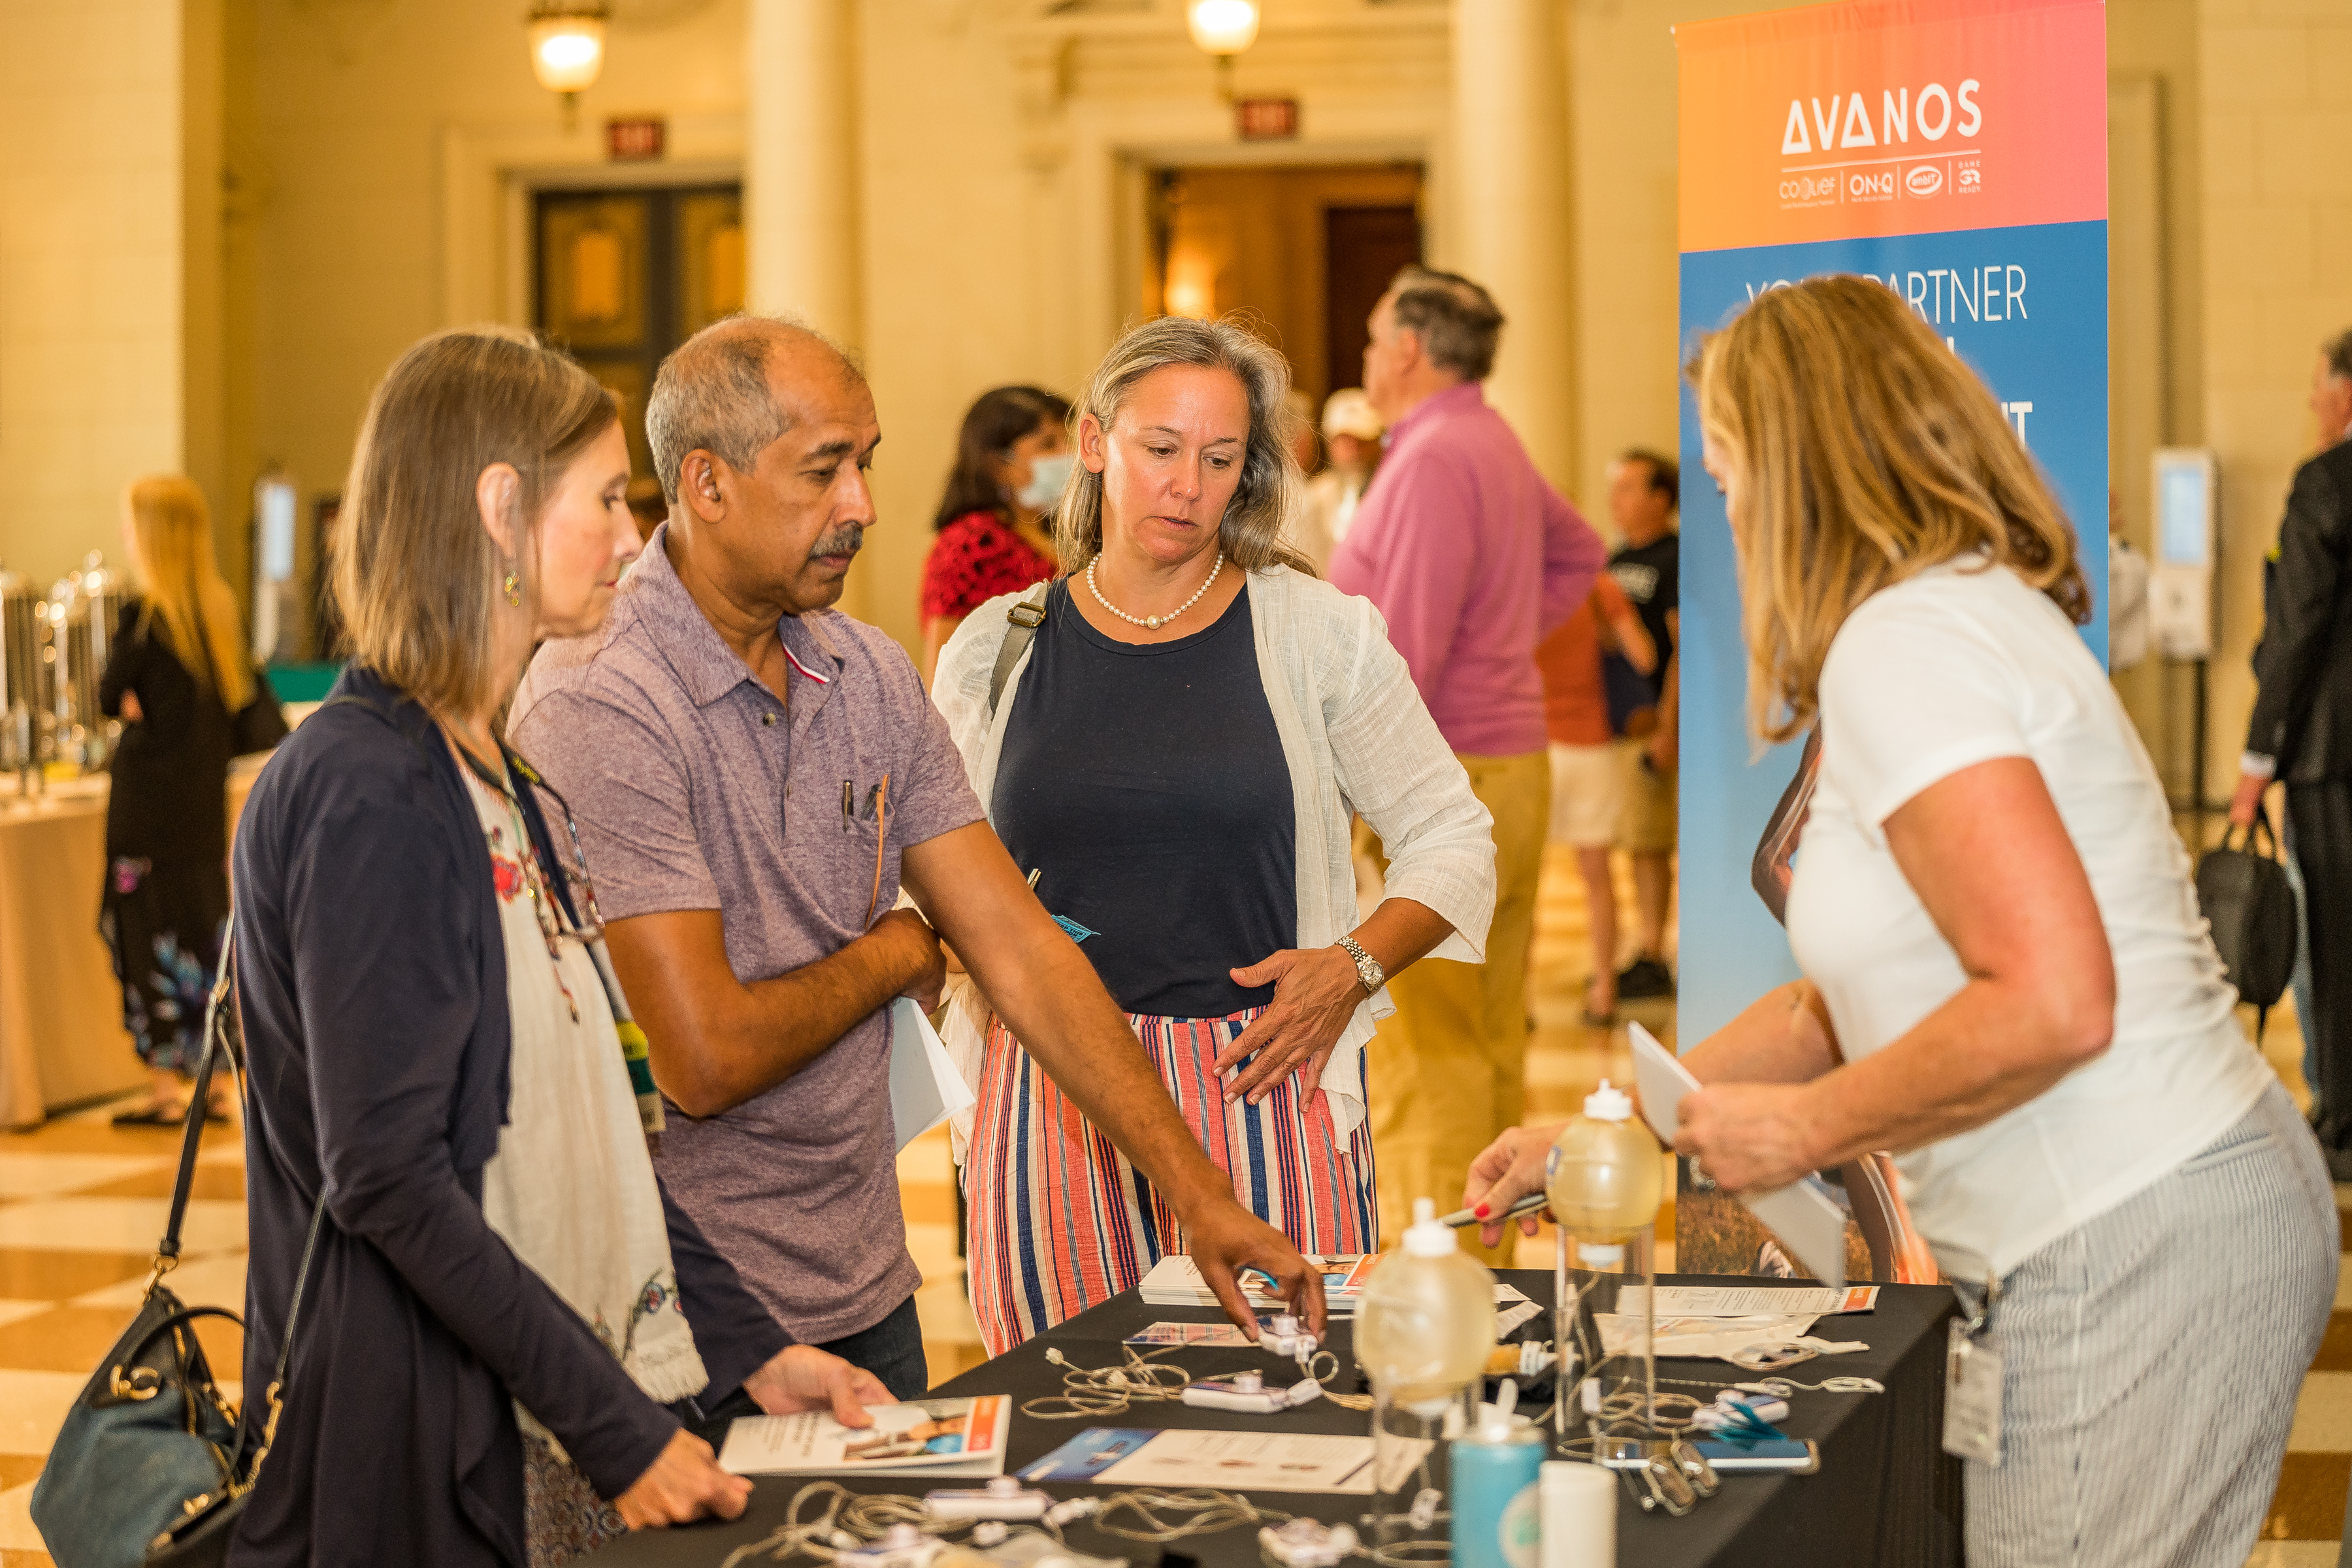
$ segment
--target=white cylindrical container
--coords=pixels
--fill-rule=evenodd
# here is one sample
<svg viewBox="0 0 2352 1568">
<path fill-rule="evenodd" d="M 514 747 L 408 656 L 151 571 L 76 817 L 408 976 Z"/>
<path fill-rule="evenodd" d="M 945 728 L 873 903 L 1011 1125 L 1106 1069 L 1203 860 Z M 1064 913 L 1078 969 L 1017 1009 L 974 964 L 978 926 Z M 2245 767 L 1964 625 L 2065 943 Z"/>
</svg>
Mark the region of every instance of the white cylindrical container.
<svg viewBox="0 0 2352 1568">
<path fill-rule="evenodd" d="M 1613 1472 L 1588 1462 L 1554 1460 L 1542 1465 L 1538 1481 L 1541 1533 L 1540 1560 L 1542 1568 L 1615 1568 L 1618 1481 Z"/>
</svg>

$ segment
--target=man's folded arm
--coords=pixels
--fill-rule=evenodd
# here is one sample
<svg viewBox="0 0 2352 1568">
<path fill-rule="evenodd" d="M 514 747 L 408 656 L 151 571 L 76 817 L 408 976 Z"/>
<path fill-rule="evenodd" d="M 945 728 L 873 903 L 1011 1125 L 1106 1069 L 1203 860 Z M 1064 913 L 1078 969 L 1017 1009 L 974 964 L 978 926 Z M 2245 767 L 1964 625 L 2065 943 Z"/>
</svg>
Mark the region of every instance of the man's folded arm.
<svg viewBox="0 0 2352 1568">
<path fill-rule="evenodd" d="M 814 1060 L 856 1026 L 920 979 L 936 961 L 937 942 L 919 916 L 909 910 L 890 910 L 868 931 L 825 958 L 780 975 L 745 984 L 728 962 L 721 911 L 710 909 L 643 914 L 610 922 L 606 935 L 619 982 L 648 1041 L 653 1073 L 660 1090 L 690 1117 L 717 1116 L 779 1085 Z"/>
</svg>

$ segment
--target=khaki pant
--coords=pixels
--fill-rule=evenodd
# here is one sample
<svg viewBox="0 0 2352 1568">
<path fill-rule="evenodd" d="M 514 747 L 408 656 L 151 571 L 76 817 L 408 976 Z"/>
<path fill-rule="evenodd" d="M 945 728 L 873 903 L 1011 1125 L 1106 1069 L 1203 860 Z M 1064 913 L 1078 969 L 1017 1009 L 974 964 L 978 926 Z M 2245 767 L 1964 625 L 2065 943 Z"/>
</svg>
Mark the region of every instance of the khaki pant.
<svg viewBox="0 0 2352 1568">
<path fill-rule="evenodd" d="M 1475 794 L 1493 814 L 1498 895 L 1482 965 L 1425 957 L 1389 983 L 1397 1013 L 1381 1022 L 1368 1051 L 1368 1088 L 1384 1246 L 1395 1246 L 1419 1196 L 1432 1197 L 1441 1215 L 1459 1207 L 1470 1163 L 1496 1135 L 1523 1118 L 1528 1026 L 1526 978 L 1549 804 L 1550 773 L 1546 752 L 1507 757 L 1459 756 Z M 1500 1259 L 1477 1248 L 1474 1231 L 1465 1231 L 1465 1246 L 1491 1265 Z"/>
</svg>

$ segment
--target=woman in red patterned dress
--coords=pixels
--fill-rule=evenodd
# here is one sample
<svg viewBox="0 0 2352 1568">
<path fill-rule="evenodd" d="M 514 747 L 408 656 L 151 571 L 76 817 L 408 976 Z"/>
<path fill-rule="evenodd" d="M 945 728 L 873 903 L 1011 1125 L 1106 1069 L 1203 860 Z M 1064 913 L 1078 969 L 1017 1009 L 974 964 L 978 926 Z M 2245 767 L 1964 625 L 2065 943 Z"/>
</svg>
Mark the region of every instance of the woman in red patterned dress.
<svg viewBox="0 0 2352 1568">
<path fill-rule="evenodd" d="M 924 563 L 919 605 L 924 626 L 923 677 L 929 681 L 944 644 L 971 611 L 996 595 L 1023 590 L 1054 576 L 1057 566 L 1045 517 L 1057 502 L 1074 461 L 1068 426 L 1070 409 L 1066 401 L 1041 388 L 1016 385 L 994 389 L 979 397 L 963 420 L 955 460 L 935 522 L 938 537 Z"/>
</svg>

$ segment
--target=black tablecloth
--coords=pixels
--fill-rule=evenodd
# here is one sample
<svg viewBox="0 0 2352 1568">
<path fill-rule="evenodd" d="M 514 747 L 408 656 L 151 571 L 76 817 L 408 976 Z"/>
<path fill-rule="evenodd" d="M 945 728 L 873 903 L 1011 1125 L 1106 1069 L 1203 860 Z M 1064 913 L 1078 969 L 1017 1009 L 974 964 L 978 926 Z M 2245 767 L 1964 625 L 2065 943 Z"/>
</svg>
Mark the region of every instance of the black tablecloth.
<svg viewBox="0 0 2352 1568">
<path fill-rule="evenodd" d="M 1797 1394 L 1783 1430 L 1819 1443 L 1822 1464 L 1818 1476 L 1727 1476 L 1721 1492 L 1682 1519 L 1643 1513 L 1620 1489 L 1619 1563 L 1628 1565 L 1819 1568 L 1868 1563 L 1938 1568 L 1960 1563 L 1960 1469 L 1940 1451 L 1945 1322 L 1955 1308 L 1947 1288 L 1887 1286 L 1873 1313 L 1823 1318 L 1812 1331 L 1822 1339 L 1867 1342 L 1869 1350 L 1803 1363 L 1788 1375 L 1812 1384 L 1835 1374 L 1873 1376 L 1888 1385 L 1885 1394 Z M 939 1397 L 1003 1394 L 1024 1400 L 1062 1391 L 1061 1373 L 1045 1359 L 1049 1345 L 1081 1367 L 1118 1364 L 1123 1338 L 1153 1321 L 1219 1321 L 1218 1311 L 1150 1306 L 1130 1291 L 934 1390 Z M 1251 1417 L 1165 1403 L 1140 1404 L 1118 1415 L 1055 1422 L 1016 1415 L 1009 1440 L 1006 1472 L 1022 1469 L 1090 1426 L 1365 1434 L 1370 1416 L 1319 1401 L 1275 1416 Z M 761 1478 L 745 1517 L 734 1522 L 637 1534 L 597 1554 L 600 1565 L 709 1565 L 777 1528 L 805 1477 Z M 1260 1559 L 1253 1531 L 1238 1530 L 1183 1542 L 1176 1548 L 1206 1568 L 1255 1568 Z M 1662 1389 L 1705 1398 L 1743 1375 L 1720 1362 L 1663 1360 L 1659 1364 Z M 1362 1497 L 1265 1493 L 1268 1505 L 1332 1522 L 1354 1522 L 1370 1501 Z M 1262 1352 L 1211 1349 L 1178 1352 L 1172 1358 L 1198 1377 L 1272 1366 Z M 1160 1549 L 1098 1534 L 1082 1521 L 1066 1531 L 1076 1551 L 1151 1565 Z M 932 1485 L 975 1486 L 971 1480 L 930 1483 L 906 1472 L 873 1481 L 833 1477 L 855 1491 L 921 1493 Z M 1328 1342 L 1344 1368 L 1332 1391 L 1360 1392 L 1346 1318 L 1334 1318 Z M 1549 1307 L 1551 1277 L 1538 1271 L 1506 1271 L 1497 1276 Z M 1549 1310 L 1509 1337 L 1549 1339 Z M 1047 1485 L 1055 1495 L 1106 1495 L 1108 1488 Z M 1673 1276 L 1661 1283 L 1727 1283 L 1703 1276 Z M 1776 1282 L 1745 1278 L 1735 1282 L 1752 1289 Z"/>
</svg>

